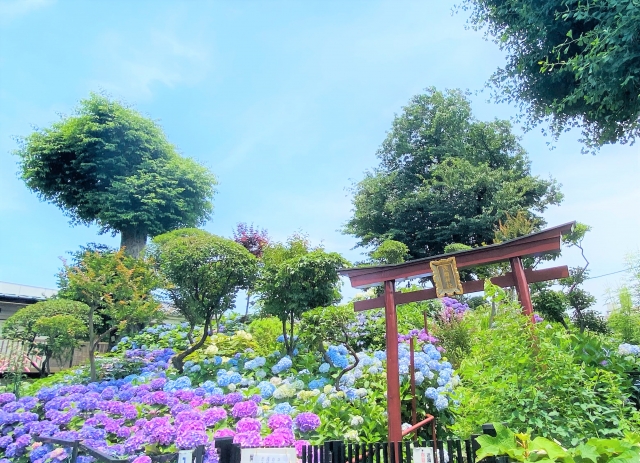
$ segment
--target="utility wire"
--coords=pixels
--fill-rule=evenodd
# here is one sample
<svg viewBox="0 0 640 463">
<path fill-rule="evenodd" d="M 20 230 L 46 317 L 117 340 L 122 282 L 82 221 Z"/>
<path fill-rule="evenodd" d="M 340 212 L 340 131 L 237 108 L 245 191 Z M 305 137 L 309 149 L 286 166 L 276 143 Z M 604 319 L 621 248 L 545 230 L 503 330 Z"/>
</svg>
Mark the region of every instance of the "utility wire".
<svg viewBox="0 0 640 463">
<path fill-rule="evenodd" d="M 588 280 L 595 279 L 607 276 L 624 272 L 628 271 L 628 269 L 623 269 L 621 270 L 605 274 L 587 278 L 584 280 Z"/>
</svg>

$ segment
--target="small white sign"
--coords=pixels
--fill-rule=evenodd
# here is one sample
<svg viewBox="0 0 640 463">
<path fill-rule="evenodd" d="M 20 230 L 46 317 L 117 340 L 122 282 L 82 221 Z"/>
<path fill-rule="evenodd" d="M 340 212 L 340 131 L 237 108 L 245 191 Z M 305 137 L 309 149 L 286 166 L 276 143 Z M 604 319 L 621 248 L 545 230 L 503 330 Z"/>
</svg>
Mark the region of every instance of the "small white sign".
<svg viewBox="0 0 640 463">
<path fill-rule="evenodd" d="M 178 463 L 192 463 L 193 459 L 193 450 L 180 450 L 178 456 Z"/>
<path fill-rule="evenodd" d="M 432 447 L 418 447 L 413 449 L 413 463 L 434 463 L 434 455 Z"/>
<path fill-rule="evenodd" d="M 296 448 L 243 448 L 241 451 L 241 463 L 297 463 Z"/>
</svg>

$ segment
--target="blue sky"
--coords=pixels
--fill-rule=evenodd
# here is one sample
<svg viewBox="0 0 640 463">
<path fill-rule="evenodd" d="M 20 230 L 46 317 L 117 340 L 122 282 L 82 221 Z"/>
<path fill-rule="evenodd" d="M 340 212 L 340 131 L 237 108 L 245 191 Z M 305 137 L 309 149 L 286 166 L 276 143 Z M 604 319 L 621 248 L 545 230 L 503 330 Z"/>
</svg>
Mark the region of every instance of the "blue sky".
<svg viewBox="0 0 640 463">
<path fill-rule="evenodd" d="M 220 179 L 213 217 L 205 229 L 229 237 L 236 223 L 245 221 L 267 229 L 272 238 L 280 240 L 301 229 L 314 241 L 355 261 L 361 258 L 361 250 L 354 250 L 355 238 L 339 233 L 351 210 L 349 187 L 378 162 L 374 155 L 393 119 L 410 98 L 428 86 L 481 90 L 489 76 L 504 60 L 503 53 L 479 33 L 465 28 L 466 14 L 450 14 L 455 2 L 411 1 L 261 1 L 225 2 L 101 1 L 0 0 L 0 281 L 55 288 L 55 274 L 61 265 L 59 257 L 87 242 L 119 243 L 118 237 L 96 235 L 96 227 L 70 227 L 64 214 L 55 207 L 39 201 L 17 177 L 14 136 L 28 134 L 34 126 L 48 126 L 93 91 L 104 91 L 160 121 L 169 138 L 183 153 L 207 165 Z M 585 242 L 593 277 L 622 269 L 624 254 L 640 247 L 640 150 L 634 146 L 609 146 L 595 156 L 581 154 L 577 133 L 566 133 L 551 151 L 538 129 L 522 137 L 536 175 L 555 177 L 563 186 L 566 201 L 545 214 L 550 226 L 578 219 L 594 227 Z M 474 115 L 480 119 L 509 118 L 517 113 L 512 107 L 490 103 L 486 92 L 472 96 Z M 588 281 L 586 286 L 603 304 L 605 291 L 619 282 L 620 274 Z M 570 251 L 563 256 L 563 263 L 580 265 L 579 255 Z"/>
</svg>

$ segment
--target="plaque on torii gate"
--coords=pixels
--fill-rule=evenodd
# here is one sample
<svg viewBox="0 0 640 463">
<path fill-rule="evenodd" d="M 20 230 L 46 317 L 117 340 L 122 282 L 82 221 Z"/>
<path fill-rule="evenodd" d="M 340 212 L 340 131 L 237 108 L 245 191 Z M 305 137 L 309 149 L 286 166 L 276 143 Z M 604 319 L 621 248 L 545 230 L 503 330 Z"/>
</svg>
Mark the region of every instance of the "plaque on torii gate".
<svg viewBox="0 0 640 463">
<path fill-rule="evenodd" d="M 572 231 L 576 222 L 571 222 L 500 243 L 447 254 L 409 261 L 403 263 L 368 267 L 362 267 L 340 270 L 341 275 L 349 277 L 352 287 L 362 289 L 384 285 L 384 294 L 380 297 L 354 302 L 354 310 L 359 311 L 381 308 L 385 308 L 385 317 L 387 362 L 388 442 L 398 442 L 402 440 L 400 389 L 398 365 L 398 335 L 396 305 L 433 299 L 439 297 L 435 288 L 406 292 L 395 292 L 395 282 L 416 278 L 434 276 L 433 263 L 436 268 L 441 260 L 453 258 L 457 275 L 457 269 L 508 261 L 511 267 L 511 273 L 489 279 L 494 284 L 501 287 L 515 287 L 525 314 L 531 317 L 533 311 L 528 284 L 532 283 L 559 279 L 569 277 L 568 266 L 560 266 L 538 270 L 524 269 L 522 265 L 522 257 L 537 256 L 560 251 L 562 236 Z M 477 280 L 460 283 L 459 289 L 465 293 L 483 291 L 484 281 Z"/>
</svg>

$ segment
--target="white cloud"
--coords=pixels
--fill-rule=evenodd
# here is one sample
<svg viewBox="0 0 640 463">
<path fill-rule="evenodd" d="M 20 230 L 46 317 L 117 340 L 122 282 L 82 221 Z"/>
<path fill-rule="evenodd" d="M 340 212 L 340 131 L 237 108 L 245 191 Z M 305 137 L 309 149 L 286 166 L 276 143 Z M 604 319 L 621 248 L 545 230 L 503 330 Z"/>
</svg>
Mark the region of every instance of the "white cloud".
<svg viewBox="0 0 640 463">
<path fill-rule="evenodd" d="M 152 29 L 144 36 L 125 34 L 113 31 L 103 34 L 99 40 L 95 51 L 100 57 L 96 71 L 101 76 L 90 83 L 93 89 L 99 88 L 130 98 L 151 98 L 153 91 L 153 86 L 159 84 L 171 88 L 181 84 L 193 85 L 204 79 L 210 68 L 210 55 L 205 45 L 196 40 L 189 41 L 177 38 L 177 34 L 170 30 Z"/>
<path fill-rule="evenodd" d="M 28 14 L 31 12 L 53 4 L 56 0 L 4 0 L 0 2 L 0 24 L 7 24 L 18 18 Z"/>
</svg>

